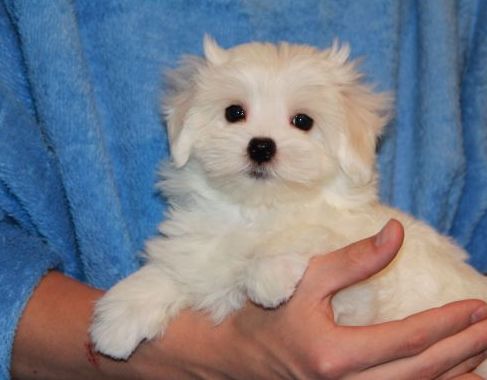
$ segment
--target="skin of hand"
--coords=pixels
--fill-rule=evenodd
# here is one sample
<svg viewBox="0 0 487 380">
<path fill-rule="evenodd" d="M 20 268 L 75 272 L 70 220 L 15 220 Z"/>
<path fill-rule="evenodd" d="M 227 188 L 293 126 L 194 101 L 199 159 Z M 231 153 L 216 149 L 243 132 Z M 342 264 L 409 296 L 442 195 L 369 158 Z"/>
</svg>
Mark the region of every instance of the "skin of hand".
<svg viewBox="0 0 487 380">
<path fill-rule="evenodd" d="M 475 300 L 461 301 L 414 315 L 403 320 L 365 327 L 346 327 L 335 324 L 331 304 L 332 297 L 338 290 L 369 277 L 384 268 L 394 257 L 402 243 L 404 231 L 398 221 L 389 222 L 379 234 L 336 251 L 313 259 L 294 295 L 285 305 L 273 310 L 265 310 L 249 302 L 244 308 L 234 313 L 216 327 L 200 312 L 188 310 L 180 314 L 170 325 L 163 338 L 142 343 L 128 361 L 116 361 L 91 351 L 87 332 L 94 303 L 103 293 L 56 272 L 49 272 L 38 286 L 27 305 L 16 334 L 12 356 L 12 379 L 19 379 L 232 379 L 236 380 L 259 379 L 452 379 L 471 380 L 481 378 L 471 373 L 487 356 L 487 307 L 483 302 Z"/>
</svg>

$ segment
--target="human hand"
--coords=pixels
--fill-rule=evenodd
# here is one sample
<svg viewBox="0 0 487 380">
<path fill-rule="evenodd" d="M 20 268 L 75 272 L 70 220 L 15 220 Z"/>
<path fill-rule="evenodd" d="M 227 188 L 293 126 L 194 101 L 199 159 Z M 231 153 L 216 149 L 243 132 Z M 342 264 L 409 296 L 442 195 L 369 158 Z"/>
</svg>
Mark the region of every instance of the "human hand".
<svg viewBox="0 0 487 380">
<path fill-rule="evenodd" d="M 274 310 L 265 310 L 251 303 L 216 327 L 195 312 L 187 311 L 171 325 L 163 340 L 150 342 L 142 346 L 135 355 L 154 355 L 167 358 L 185 368 L 185 376 L 179 374 L 178 378 L 239 379 L 448 379 L 468 373 L 487 357 L 484 353 L 487 347 L 487 322 L 474 323 L 487 317 L 487 310 L 483 302 L 473 300 L 458 302 L 412 316 L 405 320 L 364 327 L 348 327 L 335 325 L 331 303 L 332 297 L 337 291 L 372 275 L 387 265 L 394 257 L 402 242 L 403 230 L 399 222 L 391 221 L 380 236 L 367 239 L 327 255 L 314 258 L 295 294 L 288 303 Z M 475 379 L 477 375 L 467 374 L 462 379 Z"/>
</svg>

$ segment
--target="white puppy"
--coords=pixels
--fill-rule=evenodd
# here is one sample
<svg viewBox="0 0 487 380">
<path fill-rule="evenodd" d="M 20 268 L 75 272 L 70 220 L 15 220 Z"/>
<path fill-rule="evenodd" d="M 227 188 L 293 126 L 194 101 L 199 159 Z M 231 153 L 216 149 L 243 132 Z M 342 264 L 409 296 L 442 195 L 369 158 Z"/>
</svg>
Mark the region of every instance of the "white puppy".
<svg viewBox="0 0 487 380">
<path fill-rule="evenodd" d="M 360 325 L 401 318 L 418 311 L 464 298 L 487 299 L 487 281 L 464 262 L 466 255 L 460 248 L 422 223 L 378 202 L 375 166 L 375 142 L 387 120 L 390 100 L 387 96 L 374 93 L 364 85 L 354 63 L 349 61 L 349 48 L 335 44 L 324 52 L 305 46 L 252 43 L 225 50 L 207 37 L 204 44 L 205 58 L 190 58 L 178 69 L 169 74 L 169 89 L 164 107 L 167 120 L 173 162 L 163 169 L 161 187 L 171 205 L 167 217 L 160 227 L 161 235 L 146 243 L 147 263 L 143 268 L 115 286 L 97 303 L 91 333 L 96 350 L 116 358 L 126 359 L 142 340 L 162 335 L 170 320 L 182 309 L 189 307 L 208 311 L 216 324 L 249 299 L 265 307 L 275 307 L 290 298 L 311 256 L 325 253 L 375 233 L 391 218 L 399 219 L 405 226 L 406 236 L 401 252 L 388 268 L 370 279 L 341 292 L 333 298 L 338 323 Z"/>
</svg>

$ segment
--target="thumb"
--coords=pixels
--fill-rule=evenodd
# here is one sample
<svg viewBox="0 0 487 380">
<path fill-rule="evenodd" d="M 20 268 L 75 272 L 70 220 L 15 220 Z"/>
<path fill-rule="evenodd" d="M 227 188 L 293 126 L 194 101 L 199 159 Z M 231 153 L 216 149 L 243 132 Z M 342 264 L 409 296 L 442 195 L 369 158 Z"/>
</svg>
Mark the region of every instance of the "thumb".
<svg viewBox="0 0 487 380">
<path fill-rule="evenodd" d="M 317 256 L 312 259 L 300 285 L 296 292 L 296 297 L 300 294 L 304 296 L 322 300 L 342 289 L 368 278 L 381 270 L 391 262 L 401 247 L 404 237 L 403 225 L 395 219 L 391 219 L 378 234 L 352 244 L 346 247 L 322 256 Z"/>
</svg>

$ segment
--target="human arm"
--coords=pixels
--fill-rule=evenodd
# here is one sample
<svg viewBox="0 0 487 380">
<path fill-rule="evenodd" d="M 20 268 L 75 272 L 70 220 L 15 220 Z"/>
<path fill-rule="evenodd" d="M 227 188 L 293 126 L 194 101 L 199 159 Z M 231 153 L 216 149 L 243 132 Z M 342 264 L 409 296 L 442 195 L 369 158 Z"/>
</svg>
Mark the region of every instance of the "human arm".
<svg viewBox="0 0 487 380">
<path fill-rule="evenodd" d="M 485 319 L 484 303 L 477 301 L 464 301 L 421 313 L 401 321 L 366 327 L 341 327 L 333 322 L 330 300 L 336 291 L 369 276 L 384 267 L 394 256 L 402 240 L 402 228 L 396 223 L 390 223 L 382 236 L 382 245 L 373 237 L 313 260 L 294 296 L 286 305 L 274 310 L 265 310 L 250 303 L 215 328 L 205 316 L 193 311 L 184 311 L 170 326 L 163 339 L 143 343 L 127 362 L 118 362 L 89 351 L 87 331 L 94 302 L 103 293 L 55 272 L 49 273 L 37 288 L 21 320 L 13 352 L 12 372 L 14 378 L 33 379 L 39 377 L 57 379 L 163 379 L 167 378 L 188 379 L 200 378 L 215 379 L 322 379 L 339 378 L 362 379 L 392 378 L 398 379 L 437 378 L 446 373 L 444 379 L 463 374 L 475 368 L 485 356 L 483 352 L 487 349 L 487 322 L 473 323 L 476 318 Z M 480 310 L 480 315 L 471 319 Z"/>
</svg>

